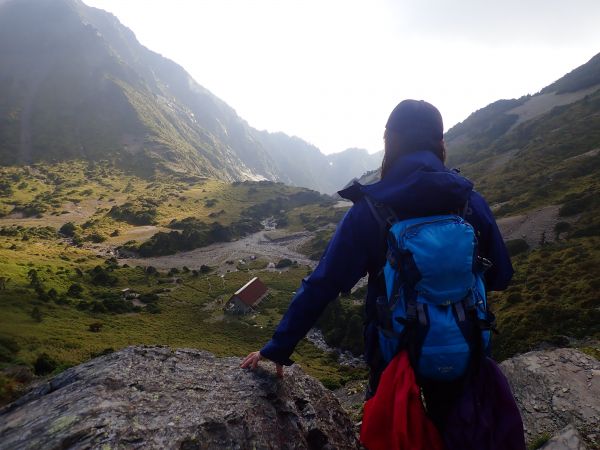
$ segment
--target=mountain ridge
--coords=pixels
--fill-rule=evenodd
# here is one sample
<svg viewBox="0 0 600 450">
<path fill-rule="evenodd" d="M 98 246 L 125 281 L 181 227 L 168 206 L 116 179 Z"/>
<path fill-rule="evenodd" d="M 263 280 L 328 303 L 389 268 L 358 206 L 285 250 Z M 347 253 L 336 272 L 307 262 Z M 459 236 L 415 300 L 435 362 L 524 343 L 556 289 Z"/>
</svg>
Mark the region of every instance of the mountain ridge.
<svg viewBox="0 0 600 450">
<path fill-rule="evenodd" d="M 327 157 L 320 152 L 311 159 L 310 144 L 303 142 L 300 146 L 291 138 L 278 138 L 278 149 L 265 149 L 265 133 L 254 129 L 227 104 L 199 84 L 178 64 L 148 49 L 138 42 L 133 32 L 119 22 L 117 17 L 100 9 L 88 7 L 79 0 L 14 0 L 3 3 L 0 9 L 0 55 L 6 63 L 0 69 L 0 164 L 25 164 L 38 161 L 56 161 L 74 158 L 114 160 L 116 164 L 151 174 L 155 169 L 213 177 L 229 181 L 268 179 L 330 192 L 340 189 L 344 183 L 335 184 L 330 176 L 324 178 L 320 166 Z M 299 160 L 310 162 L 303 167 L 306 176 L 288 174 L 289 166 L 300 167 Z M 290 165 L 277 163 L 276 152 L 287 152 Z M 372 160 L 367 154 L 358 156 L 357 168 Z M 341 179 L 334 172 L 333 180 Z"/>
</svg>

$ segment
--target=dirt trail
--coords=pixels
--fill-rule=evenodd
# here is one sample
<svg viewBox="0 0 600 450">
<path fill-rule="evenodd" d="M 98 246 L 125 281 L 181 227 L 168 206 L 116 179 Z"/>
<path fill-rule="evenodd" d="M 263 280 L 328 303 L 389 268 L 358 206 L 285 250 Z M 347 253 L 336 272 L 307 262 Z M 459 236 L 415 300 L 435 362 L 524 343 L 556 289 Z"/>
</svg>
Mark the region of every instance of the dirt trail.
<svg viewBox="0 0 600 450">
<path fill-rule="evenodd" d="M 561 94 L 552 93 L 540 94 L 532 97 L 523 104 L 507 112 L 507 114 L 518 114 L 518 120 L 512 125 L 511 129 L 515 128 L 519 124 L 551 111 L 554 107 L 573 103 L 588 95 L 593 93 L 599 89 L 599 84 L 589 88 L 573 92 Z"/>
<path fill-rule="evenodd" d="M 170 232 L 174 230 L 164 227 L 157 226 L 151 225 L 147 225 L 145 226 L 137 226 L 133 228 L 123 231 L 119 236 L 109 238 L 107 242 L 112 245 L 121 245 L 129 241 L 133 240 L 137 241 L 142 242 L 151 238 L 155 234 L 159 232 Z"/>
<path fill-rule="evenodd" d="M 559 221 L 558 212 L 560 205 L 553 205 L 542 208 L 540 208 L 524 214 L 498 219 L 497 223 L 505 240 L 520 239 L 525 239 L 531 248 L 539 246 L 542 235 L 545 231 L 545 238 L 546 242 L 551 242 L 555 240 L 554 226 Z"/>
<path fill-rule="evenodd" d="M 263 258 L 275 263 L 284 258 L 296 261 L 302 265 L 315 266 L 315 262 L 294 250 L 299 245 L 311 238 L 312 233 L 298 233 L 289 235 L 286 239 L 271 240 L 266 237 L 264 230 L 233 242 L 218 243 L 205 247 L 173 255 L 158 257 L 121 259 L 120 262 L 132 265 L 153 266 L 159 269 L 168 269 L 174 267 L 186 266 L 191 269 L 198 269 L 202 264 L 217 267 L 220 273 L 233 269 L 236 266 L 225 263 L 229 260 L 236 262 L 242 259 L 248 260 L 252 257 Z"/>
<path fill-rule="evenodd" d="M 76 224 L 81 224 L 91 218 L 98 209 L 110 209 L 117 202 L 92 199 L 88 199 L 77 204 L 72 202 L 65 202 L 61 207 L 63 211 L 68 211 L 64 214 L 54 215 L 45 212 L 41 218 L 31 217 L 24 217 L 19 213 L 10 214 L 0 219 L 0 226 L 20 225 L 25 227 L 48 226 L 59 228 L 67 222 L 72 222 Z"/>
</svg>

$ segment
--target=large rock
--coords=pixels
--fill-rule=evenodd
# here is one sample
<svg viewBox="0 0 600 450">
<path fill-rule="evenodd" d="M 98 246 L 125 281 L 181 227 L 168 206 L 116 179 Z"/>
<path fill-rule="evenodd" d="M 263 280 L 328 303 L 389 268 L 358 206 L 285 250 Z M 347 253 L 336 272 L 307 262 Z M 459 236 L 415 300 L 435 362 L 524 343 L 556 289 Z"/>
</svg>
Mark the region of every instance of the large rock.
<svg viewBox="0 0 600 450">
<path fill-rule="evenodd" d="M 528 442 L 544 434 L 553 435 L 571 423 L 581 432 L 585 440 L 594 448 L 598 445 L 600 425 L 600 361 L 574 349 L 560 349 L 532 352 L 517 356 L 503 362 L 501 366 L 510 383 L 521 412 Z"/>
<path fill-rule="evenodd" d="M 562 430 L 539 449 L 542 450 L 587 450 L 580 435 L 576 428 L 571 424 Z"/>
<path fill-rule="evenodd" d="M 358 448 L 354 427 L 335 397 L 316 380 L 306 375 L 297 367 L 290 368 L 283 379 L 278 379 L 271 370 L 260 369 L 255 372 L 239 369 L 239 358 L 218 358 L 209 353 L 195 350 L 173 350 L 163 347 L 131 347 L 69 369 L 0 411 L 0 449 L 74 448 L 107 448 L 246 449 L 319 449 Z"/>
</svg>

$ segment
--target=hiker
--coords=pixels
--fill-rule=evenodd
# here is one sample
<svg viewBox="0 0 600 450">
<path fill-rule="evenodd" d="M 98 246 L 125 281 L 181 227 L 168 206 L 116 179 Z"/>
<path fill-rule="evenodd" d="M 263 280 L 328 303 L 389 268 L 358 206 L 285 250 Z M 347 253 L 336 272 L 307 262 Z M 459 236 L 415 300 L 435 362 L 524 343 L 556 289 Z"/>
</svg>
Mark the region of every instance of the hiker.
<svg viewBox="0 0 600 450">
<path fill-rule="evenodd" d="M 296 345 L 314 325 L 326 306 L 342 292 L 349 292 L 359 279 L 368 274 L 368 283 L 366 299 L 365 346 L 365 358 L 370 370 L 367 398 L 374 396 L 382 373 L 390 361 L 383 358 L 380 343 L 382 325 L 378 316 L 377 298 L 386 298 L 386 287 L 382 269 L 386 263 L 389 224 L 385 220 L 386 210 L 397 221 L 446 214 L 459 214 L 473 231 L 476 238 L 478 256 L 490 266 L 481 277 L 486 291 L 506 289 L 513 274 L 512 266 L 502 238 L 489 207 L 481 195 L 473 190 L 473 184 L 457 172 L 445 168 L 446 151 L 443 139 L 443 124 L 441 114 L 434 106 L 424 101 L 404 100 L 391 112 L 384 133 L 385 151 L 381 169 L 381 181 L 365 187 L 356 182 L 339 193 L 341 197 L 352 201 L 353 205 L 339 224 L 317 267 L 312 274 L 303 281 L 270 341 L 259 351 L 250 353 L 241 364 L 241 368 L 256 368 L 260 359 L 267 359 L 275 362 L 278 376 L 283 376 L 283 366 L 294 364 L 290 357 Z M 448 382 L 423 382 L 420 387 L 427 407 L 427 414 L 439 430 L 443 431 L 446 421 L 463 392 L 464 376 Z"/>
</svg>

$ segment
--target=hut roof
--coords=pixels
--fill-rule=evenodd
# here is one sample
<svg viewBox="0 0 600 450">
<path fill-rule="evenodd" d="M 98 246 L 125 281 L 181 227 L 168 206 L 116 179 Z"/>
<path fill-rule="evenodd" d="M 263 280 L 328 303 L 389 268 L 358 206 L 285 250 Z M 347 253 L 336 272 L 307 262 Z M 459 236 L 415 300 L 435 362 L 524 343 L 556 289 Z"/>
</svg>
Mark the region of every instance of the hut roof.
<svg viewBox="0 0 600 450">
<path fill-rule="evenodd" d="M 266 285 L 259 280 L 258 277 L 255 277 L 235 292 L 234 296 L 238 297 L 242 302 L 249 306 L 253 306 L 255 304 L 266 294 L 267 290 Z"/>
</svg>

